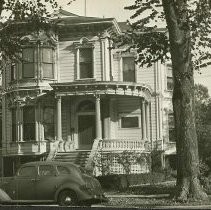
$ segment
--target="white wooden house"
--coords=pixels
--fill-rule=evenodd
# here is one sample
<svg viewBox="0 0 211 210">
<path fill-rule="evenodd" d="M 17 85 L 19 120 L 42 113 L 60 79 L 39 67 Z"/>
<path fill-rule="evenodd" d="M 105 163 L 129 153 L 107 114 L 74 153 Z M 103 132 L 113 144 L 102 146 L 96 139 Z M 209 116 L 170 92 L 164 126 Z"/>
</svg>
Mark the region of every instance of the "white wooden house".
<svg viewBox="0 0 211 210">
<path fill-rule="evenodd" d="M 7 70 L 3 74 L 2 119 L 3 124 L 2 131 L 2 166 L 5 175 L 10 175 L 20 163 L 35 160 L 55 159 L 59 160 L 77 162 L 76 160 L 81 154 L 89 158 L 83 164 L 89 164 L 97 150 L 114 152 L 131 151 L 145 153 L 149 153 L 153 150 L 163 151 L 163 154 L 170 154 L 174 152 L 175 144 L 168 135 L 172 136 L 173 125 L 169 126 L 172 110 L 171 100 L 172 94 L 172 78 L 170 65 L 165 65 L 157 63 L 150 67 L 140 67 L 135 64 L 136 52 L 127 52 L 123 49 L 112 49 L 112 34 L 121 34 L 127 24 L 118 22 L 113 18 L 106 18 L 84 17 L 60 10 L 56 18 L 58 30 L 49 37 L 44 33 L 37 37 L 33 33 L 23 37 L 26 43 L 23 47 L 22 54 L 23 62 L 11 63 Z M 138 168 L 134 165 L 134 172 L 140 172 L 145 170 Z M 116 163 L 117 173 L 121 172 L 120 166 Z"/>
</svg>

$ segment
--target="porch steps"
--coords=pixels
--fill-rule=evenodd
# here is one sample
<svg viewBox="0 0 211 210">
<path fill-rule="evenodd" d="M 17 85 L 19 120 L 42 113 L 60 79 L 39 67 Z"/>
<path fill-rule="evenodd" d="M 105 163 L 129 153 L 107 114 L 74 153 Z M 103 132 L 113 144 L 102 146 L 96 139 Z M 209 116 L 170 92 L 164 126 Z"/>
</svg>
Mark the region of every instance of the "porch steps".
<svg viewBox="0 0 211 210">
<path fill-rule="evenodd" d="M 54 161 L 58 161 L 65 162 L 73 163 L 82 167 L 85 167 L 86 163 L 90 153 L 90 150 L 75 150 L 77 151 L 65 152 L 58 152 L 54 158 Z"/>
</svg>

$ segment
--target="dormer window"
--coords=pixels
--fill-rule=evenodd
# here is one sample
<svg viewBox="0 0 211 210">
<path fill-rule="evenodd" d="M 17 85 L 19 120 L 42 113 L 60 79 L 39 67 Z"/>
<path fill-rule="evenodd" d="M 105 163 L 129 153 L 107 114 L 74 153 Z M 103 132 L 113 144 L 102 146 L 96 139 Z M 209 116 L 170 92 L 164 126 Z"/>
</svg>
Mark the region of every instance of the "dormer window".
<svg viewBox="0 0 211 210">
<path fill-rule="evenodd" d="M 54 78 L 54 69 L 53 54 L 53 49 L 51 48 L 43 48 L 42 51 L 42 56 L 43 74 L 43 78 L 47 78 L 52 79 Z"/>
<path fill-rule="evenodd" d="M 23 66 L 22 73 L 22 77 L 25 78 L 34 78 L 35 76 L 35 61 L 34 50 L 35 52 L 34 48 L 24 48 L 22 52 Z"/>
<path fill-rule="evenodd" d="M 79 71 L 80 79 L 91 78 L 93 78 L 93 49 L 91 48 L 80 48 L 79 51 L 79 69 L 80 67 Z"/>
</svg>

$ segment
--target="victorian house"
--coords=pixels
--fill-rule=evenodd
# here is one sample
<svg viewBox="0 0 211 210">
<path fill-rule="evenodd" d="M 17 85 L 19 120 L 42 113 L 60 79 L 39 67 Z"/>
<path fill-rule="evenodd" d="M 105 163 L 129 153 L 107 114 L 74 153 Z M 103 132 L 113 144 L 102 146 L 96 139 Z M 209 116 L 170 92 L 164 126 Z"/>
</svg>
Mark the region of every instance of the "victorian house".
<svg viewBox="0 0 211 210">
<path fill-rule="evenodd" d="M 119 23 L 113 18 L 107 18 L 85 17 L 76 15 L 60 9 L 54 18 L 58 29 L 47 36 L 44 32 L 39 35 L 32 33 L 23 37 L 25 44 L 22 50 L 22 61 L 11 63 L 7 70 L 3 72 L 2 121 L 2 137 L 1 146 L 2 158 L 1 165 L 4 176 L 14 173 L 19 164 L 29 161 L 51 159 L 74 162 L 78 164 L 82 161 L 85 166 L 91 162 L 96 151 L 113 152 L 131 151 L 145 153 L 149 153 L 153 150 L 161 151 L 161 161 L 164 165 L 163 158 L 165 154 L 169 155 L 175 152 L 175 145 L 173 135 L 174 130 L 171 100 L 172 94 L 172 81 L 171 64 L 156 63 L 150 67 L 140 67 L 135 63 L 136 55 L 135 50 L 128 52 L 124 49 L 113 48 L 112 38 L 113 34 L 121 34 L 125 29 L 127 23 Z M 147 171 L 139 166 L 134 166 L 134 173 Z M 114 163 L 115 173 L 122 173 L 121 167 Z"/>
</svg>

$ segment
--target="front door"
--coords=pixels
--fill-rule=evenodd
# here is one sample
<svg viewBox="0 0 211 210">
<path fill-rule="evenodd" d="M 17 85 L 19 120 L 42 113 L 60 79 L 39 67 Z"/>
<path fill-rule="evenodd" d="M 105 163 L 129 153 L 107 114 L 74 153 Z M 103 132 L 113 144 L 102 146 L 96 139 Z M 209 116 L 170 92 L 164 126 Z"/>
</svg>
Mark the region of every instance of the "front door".
<svg viewBox="0 0 211 210">
<path fill-rule="evenodd" d="M 92 146 L 93 142 L 96 137 L 96 133 L 95 128 L 96 127 L 95 120 L 95 115 L 78 115 L 78 129 L 79 145 L 79 149 L 86 150 L 88 150 L 92 148 Z"/>
</svg>

